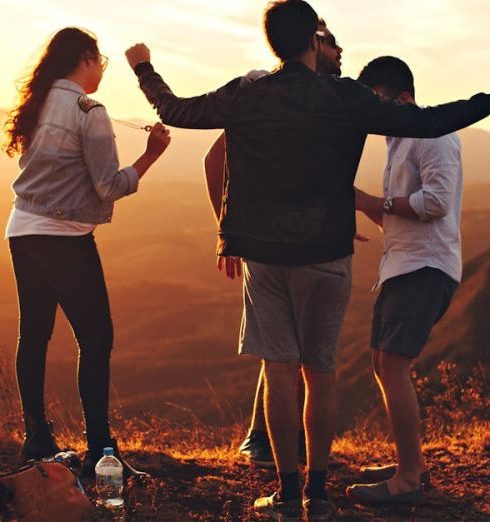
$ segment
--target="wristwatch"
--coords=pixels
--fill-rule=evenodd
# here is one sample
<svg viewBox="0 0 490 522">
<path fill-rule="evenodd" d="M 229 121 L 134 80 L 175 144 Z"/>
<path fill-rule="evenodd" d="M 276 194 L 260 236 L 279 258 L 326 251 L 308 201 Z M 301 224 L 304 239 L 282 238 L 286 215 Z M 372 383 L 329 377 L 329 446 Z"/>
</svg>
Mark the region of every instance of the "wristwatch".
<svg viewBox="0 0 490 522">
<path fill-rule="evenodd" d="M 387 214 L 392 214 L 393 212 L 394 203 L 393 198 L 392 198 L 388 196 L 384 198 L 383 205 L 383 212 Z"/>
</svg>

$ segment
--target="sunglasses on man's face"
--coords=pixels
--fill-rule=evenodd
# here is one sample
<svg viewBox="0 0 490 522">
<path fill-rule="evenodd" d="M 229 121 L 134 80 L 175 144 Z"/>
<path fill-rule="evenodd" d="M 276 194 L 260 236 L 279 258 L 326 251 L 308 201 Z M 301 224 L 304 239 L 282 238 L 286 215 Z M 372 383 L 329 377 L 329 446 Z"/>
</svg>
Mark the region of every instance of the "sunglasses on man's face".
<svg viewBox="0 0 490 522">
<path fill-rule="evenodd" d="M 102 66 L 102 70 L 105 71 L 107 67 L 109 62 L 109 58 L 108 57 L 104 55 L 100 55 L 100 65 Z"/>
<path fill-rule="evenodd" d="M 328 46 L 335 49 L 339 47 L 338 43 L 334 35 L 330 33 L 329 34 L 325 34 L 325 33 L 321 31 L 316 32 L 317 38 L 318 36 L 320 40 L 325 42 Z"/>
</svg>

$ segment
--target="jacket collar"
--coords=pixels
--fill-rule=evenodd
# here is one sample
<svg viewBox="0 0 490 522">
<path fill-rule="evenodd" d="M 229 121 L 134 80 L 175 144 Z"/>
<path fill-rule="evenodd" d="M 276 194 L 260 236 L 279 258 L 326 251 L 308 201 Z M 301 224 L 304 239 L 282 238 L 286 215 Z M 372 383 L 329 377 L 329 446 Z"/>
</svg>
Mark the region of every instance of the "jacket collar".
<svg viewBox="0 0 490 522">
<path fill-rule="evenodd" d="M 289 60 L 284 62 L 283 62 L 278 66 L 277 70 L 281 70 L 289 72 L 303 72 L 307 73 L 316 74 L 312 70 L 307 67 L 304 63 L 298 60 Z"/>
<path fill-rule="evenodd" d="M 86 94 L 82 87 L 76 83 L 66 79 L 58 79 L 53 82 L 53 83 L 52 87 L 70 91 L 83 95 L 85 95 Z"/>
</svg>

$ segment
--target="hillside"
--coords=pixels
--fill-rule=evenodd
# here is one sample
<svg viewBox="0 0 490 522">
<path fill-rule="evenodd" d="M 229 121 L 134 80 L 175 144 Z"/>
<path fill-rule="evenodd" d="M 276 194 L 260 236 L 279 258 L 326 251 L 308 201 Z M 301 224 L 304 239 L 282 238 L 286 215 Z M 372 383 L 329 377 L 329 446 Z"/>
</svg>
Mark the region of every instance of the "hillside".
<svg viewBox="0 0 490 522">
<path fill-rule="evenodd" d="M 211 215 L 200 170 L 200 158 L 215 133 L 186 133 L 176 130 L 171 150 L 142 182 L 139 194 L 118 203 L 113 225 L 98 228 L 96 235 L 108 283 L 116 334 L 112 363 L 112 386 L 113 426 L 136 462 L 156 477 L 146 487 L 128 491 L 129 520 L 183 520 L 230 521 L 251 520 L 249 506 L 264 483 L 273 486 L 274 475 L 268 471 L 250 468 L 234 456 L 247 425 L 258 368 L 256 360 L 238 358 L 236 348 L 241 310 L 241 282 L 227 280 L 214 268 L 215 225 Z M 369 337 L 371 309 L 375 297 L 369 290 L 375 280 L 380 250 L 380 237 L 376 228 L 360 216 L 358 229 L 372 238 L 369 243 L 356 245 L 352 301 L 344 325 L 339 360 L 339 392 L 341 404 L 340 436 L 335 444 L 331 478 L 332 494 L 339 511 L 339 520 L 490 521 L 489 500 L 485 498 L 490 461 L 483 442 L 488 431 L 488 380 L 480 373 L 466 380 L 475 365 L 489 363 L 490 255 L 490 194 L 488 133 L 471 128 L 462 135 L 464 146 L 475 153 L 465 155 L 466 175 L 463 223 L 465 278 L 446 317 L 437 326 L 417 367 L 420 387 L 436 381 L 439 394 L 434 402 L 432 389 L 422 394 L 426 416 L 435 412 L 436 418 L 454 421 L 450 427 L 434 422 L 438 431 L 427 436 L 426 445 L 437 490 L 429 495 L 429 504 L 414 513 L 356 509 L 349 505 L 342 494 L 346 485 L 356 480 L 357 465 L 390 458 L 391 450 L 378 426 L 380 403 L 370 369 Z M 12 375 L 17 327 L 17 306 L 6 241 L 0 244 L 0 348 L 0 470 L 13 465 L 19 446 L 20 426 L 15 384 Z M 60 312 L 49 353 L 47 393 L 50 414 L 55 420 L 65 445 L 80 448 L 81 415 L 76 389 L 76 347 L 64 318 Z M 377 190 L 379 174 L 374 178 L 368 173 L 381 171 L 385 152 L 382 138 L 371 139 L 363 161 L 359 183 Z M 0 223 L 6 221 L 12 200 L 8 186 L 16 172 L 15 163 L 0 156 Z M 123 164 L 141 151 L 144 134 L 126 129 L 117 129 Z M 460 377 L 450 377 L 455 368 L 450 363 L 437 367 L 442 358 L 457 364 Z"/>
<path fill-rule="evenodd" d="M 112 359 L 113 405 L 124 408 L 125 415 L 133 415 L 144 409 L 173 417 L 183 408 L 191 409 L 200 419 L 216 424 L 248 418 L 258 368 L 257 361 L 236 357 L 236 349 L 241 310 L 241 290 L 239 281 L 229 281 L 216 271 L 214 263 L 215 226 L 209 207 L 200 169 L 200 157 L 214 134 L 176 132 L 168 155 L 142 180 L 139 193 L 118 203 L 113 224 L 99 227 L 96 234 L 104 265 L 111 300 L 116 336 Z M 339 378 L 342 400 L 348 407 L 343 409 L 343 425 L 348 426 L 370 409 L 372 401 L 377 399 L 370 371 L 368 347 L 371 309 L 374 297 L 369 291 L 376 277 L 380 248 L 379 232 L 360 217 L 359 230 L 371 237 L 371 243 L 358 245 L 354 263 L 353 295 L 343 331 L 339 365 Z M 47 393 L 52 408 L 64 423 L 76 425 L 81 419 L 76 390 L 76 348 L 64 318 L 60 312 L 49 353 Z M 467 261 L 490 248 L 488 235 L 490 183 L 466 184 L 463 223 L 464 256 Z M 6 242 L 0 243 L 0 344 L 6 346 L 8 367 L 12 367 L 17 328 L 17 310 L 14 286 Z M 16 171 L 15 162 L 0 157 L 0 222 L 6 222 L 12 198 L 8 186 Z M 133 158 L 142 147 L 144 133 L 116 126 L 123 164 Z M 379 153 L 368 146 L 363 162 L 384 161 L 384 142 L 378 137 Z M 445 338 L 441 329 L 440 350 L 444 351 Z M 183 161 L 180 172 L 175 171 L 179 157 Z M 483 162 L 488 147 L 480 150 Z M 485 131 L 474 130 L 479 135 Z"/>
<path fill-rule="evenodd" d="M 419 367 L 428 370 L 435 362 L 444 359 L 453 361 L 460 366 L 473 366 L 480 362 L 488 366 L 490 362 L 490 323 L 488 319 L 488 313 L 490 309 L 490 249 L 466 264 L 463 284 L 460 288 L 447 314 L 434 330 L 424 358 Z"/>
<path fill-rule="evenodd" d="M 482 522 L 490 519 L 490 498 L 488 494 L 488 471 L 490 464 L 490 447 L 487 438 L 490 428 L 488 410 L 489 406 L 488 383 L 484 375 L 475 373 L 473 380 L 464 380 L 452 369 L 448 372 L 443 368 L 431 384 L 421 384 L 422 409 L 426 431 L 423 447 L 431 474 L 431 486 L 422 505 L 390 508 L 370 508 L 353 505 L 344 495 L 345 487 L 358 481 L 357 469 L 362 465 L 392 461 L 393 449 L 385 434 L 371 423 L 363 422 L 354 430 L 335 438 L 327 483 L 337 513 L 329 520 L 335 521 L 404 522 Z M 198 421 L 184 411 L 179 423 L 143 413 L 136 418 L 116 421 L 115 429 L 126 456 L 134 465 L 151 473 L 151 478 L 142 485 L 129 484 L 125 490 L 125 504 L 127 511 L 127 522 L 186 522 L 190 521 L 257 522 L 265 519 L 254 515 L 251 507 L 255 498 L 275 491 L 276 479 L 273 471 L 249 465 L 236 451 L 244 432 L 244 426 L 239 424 L 211 429 Z M 0 473 L 15 466 L 15 456 L 19 449 L 19 434 L 4 417 L 0 423 Z M 81 452 L 84 446 L 78 434 L 63 429 L 58 439 L 62 447 L 71 447 Z M 90 521 L 112 520 L 105 512 L 94 508 Z M 96 496 L 92 482 L 84 481 L 84 486 L 95 505 Z M 429 405 L 422 398 L 429 394 L 433 404 L 440 405 L 427 415 Z M 459 383 L 457 392 L 453 383 Z"/>
</svg>

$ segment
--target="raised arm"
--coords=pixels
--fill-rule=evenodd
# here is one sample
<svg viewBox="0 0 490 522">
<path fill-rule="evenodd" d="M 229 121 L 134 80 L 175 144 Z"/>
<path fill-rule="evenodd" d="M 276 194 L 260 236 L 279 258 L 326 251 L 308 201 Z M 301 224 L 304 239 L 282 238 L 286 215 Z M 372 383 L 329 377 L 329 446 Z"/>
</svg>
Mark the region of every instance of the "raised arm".
<svg viewBox="0 0 490 522">
<path fill-rule="evenodd" d="M 151 58 L 150 50 L 143 44 L 138 44 L 125 51 L 129 63 L 138 77 L 140 87 L 164 123 L 176 127 L 200 129 L 224 128 L 229 118 L 232 102 L 241 82 L 240 78 L 235 79 L 217 90 L 200 96 L 185 98 L 177 97 L 154 69 L 150 62 Z"/>
</svg>

